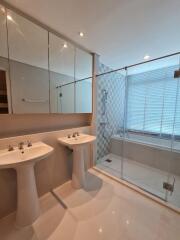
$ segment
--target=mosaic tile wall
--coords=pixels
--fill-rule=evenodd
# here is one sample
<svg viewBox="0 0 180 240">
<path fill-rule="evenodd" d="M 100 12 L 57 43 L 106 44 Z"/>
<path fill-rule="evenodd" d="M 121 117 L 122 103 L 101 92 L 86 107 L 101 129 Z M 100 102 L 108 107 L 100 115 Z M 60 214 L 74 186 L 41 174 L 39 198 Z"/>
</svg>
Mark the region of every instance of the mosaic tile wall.
<svg viewBox="0 0 180 240">
<path fill-rule="evenodd" d="M 121 72 L 116 72 L 103 75 L 96 78 L 97 94 L 97 160 L 98 160 L 106 155 L 110 152 L 110 140 L 112 135 L 117 133 L 123 127 L 124 107 L 125 85 L 125 76 L 123 71 Z M 99 73 L 110 71 L 111 69 L 100 63 L 99 66 Z M 104 110 L 103 97 L 104 96 L 103 91 L 106 90 L 107 94 L 106 107 L 105 105 L 106 111 Z"/>
</svg>

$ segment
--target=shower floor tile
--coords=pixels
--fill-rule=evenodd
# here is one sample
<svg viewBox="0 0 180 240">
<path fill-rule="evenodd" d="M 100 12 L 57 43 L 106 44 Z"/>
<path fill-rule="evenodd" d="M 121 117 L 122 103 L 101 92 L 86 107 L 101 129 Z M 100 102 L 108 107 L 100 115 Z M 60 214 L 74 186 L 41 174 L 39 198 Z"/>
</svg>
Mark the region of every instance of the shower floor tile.
<svg viewBox="0 0 180 240">
<path fill-rule="evenodd" d="M 116 177 L 125 179 L 126 180 L 133 183 L 149 192 L 154 194 L 163 199 L 165 198 L 165 191 L 163 188 L 163 182 L 167 182 L 169 174 L 166 172 L 140 163 L 129 159 L 124 159 L 123 164 L 122 163 L 122 157 L 118 156 L 114 154 L 108 154 L 108 155 L 99 160 L 96 166 L 98 168 L 105 171 L 110 174 Z M 169 202 L 176 206 L 180 208 L 180 176 L 175 176 L 176 181 L 175 182 L 175 187 L 174 191 L 172 195 L 168 194 L 168 202 Z M 109 163 L 105 161 L 106 159 L 110 159 L 113 160 Z M 123 173 L 123 176 L 120 175 Z"/>
<path fill-rule="evenodd" d="M 17 229 L 14 224 L 15 214 L 12 214 L 0 220 L 0 239 L 3 240 L 87 240 L 146 240 L 179 240 L 180 232 L 179 224 L 180 220 L 180 215 L 127 187 L 92 169 L 87 173 L 87 183 L 84 189 L 80 189 L 76 190 L 72 188 L 70 181 L 55 189 L 56 199 L 50 192 L 40 198 L 41 214 L 39 218 L 30 226 L 21 229 Z"/>
</svg>

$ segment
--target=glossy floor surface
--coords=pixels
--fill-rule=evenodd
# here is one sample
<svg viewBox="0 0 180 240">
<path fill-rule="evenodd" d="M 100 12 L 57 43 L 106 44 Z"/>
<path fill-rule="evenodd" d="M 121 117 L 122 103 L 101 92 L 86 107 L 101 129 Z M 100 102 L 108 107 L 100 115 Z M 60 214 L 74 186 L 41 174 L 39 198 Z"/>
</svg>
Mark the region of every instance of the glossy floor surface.
<svg viewBox="0 0 180 240">
<path fill-rule="evenodd" d="M 159 197 L 163 199 L 167 199 L 168 202 L 174 206 L 180 208 L 180 176 L 174 175 L 156 168 L 148 166 L 144 164 L 128 159 L 124 159 L 123 164 L 122 166 L 122 157 L 118 156 L 114 154 L 108 154 L 108 155 L 101 159 L 96 166 L 98 168 L 118 178 L 121 178 L 121 174 L 123 175 L 123 179 L 124 179 Z M 174 190 L 172 194 L 163 189 L 163 182 L 167 182 L 169 177 L 169 182 L 172 183 L 174 179 L 175 176 L 175 179 Z M 109 158 L 110 162 L 106 161 Z"/>
<path fill-rule="evenodd" d="M 6 240 L 56 240 L 130 240 L 180 240 L 180 215 L 121 184 L 109 178 L 98 173 L 94 170 L 90 170 L 87 177 L 88 184 L 85 189 L 75 190 L 71 187 L 71 183 L 69 182 L 54 190 L 54 194 L 50 193 L 46 194 L 40 199 L 42 212 L 40 217 L 32 226 L 21 229 L 16 229 L 14 225 L 14 214 L 0 220 L 0 240 Z"/>
</svg>

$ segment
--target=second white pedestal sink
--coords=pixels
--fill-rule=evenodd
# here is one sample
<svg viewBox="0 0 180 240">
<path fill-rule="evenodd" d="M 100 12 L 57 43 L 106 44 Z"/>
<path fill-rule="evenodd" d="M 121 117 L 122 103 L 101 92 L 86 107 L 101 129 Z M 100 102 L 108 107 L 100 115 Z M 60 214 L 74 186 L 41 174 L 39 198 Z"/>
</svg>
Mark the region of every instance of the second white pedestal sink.
<svg viewBox="0 0 180 240">
<path fill-rule="evenodd" d="M 0 152 L 0 168 L 14 168 L 17 173 L 17 206 L 16 221 L 16 225 L 20 227 L 26 226 L 32 224 L 34 220 L 38 217 L 40 212 L 39 207 L 39 202 L 38 198 L 36 185 L 34 173 L 34 166 L 36 162 L 46 158 L 52 153 L 53 149 L 52 147 L 42 142 L 37 142 L 30 147 L 26 147 L 20 151 L 18 148 L 12 151 L 2 150 Z"/>
<path fill-rule="evenodd" d="M 85 175 L 85 154 L 85 149 L 88 145 L 89 144 L 96 140 L 96 137 L 91 135 L 84 134 L 80 134 L 79 136 L 71 137 L 67 136 L 68 137 L 62 137 L 58 138 L 58 140 L 61 144 L 73 149 L 73 164 L 72 181 L 72 185 L 73 187 L 78 189 L 79 188 L 85 187 L 86 182 Z"/>
</svg>

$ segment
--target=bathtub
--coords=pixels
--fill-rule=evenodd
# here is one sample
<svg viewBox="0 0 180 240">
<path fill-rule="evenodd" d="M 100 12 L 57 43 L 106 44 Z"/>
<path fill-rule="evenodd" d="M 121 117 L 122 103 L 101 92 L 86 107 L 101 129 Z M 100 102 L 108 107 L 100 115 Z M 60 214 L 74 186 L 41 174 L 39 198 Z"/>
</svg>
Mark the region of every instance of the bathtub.
<svg viewBox="0 0 180 240">
<path fill-rule="evenodd" d="M 171 142 L 171 140 L 165 139 L 161 139 L 157 137 L 148 136 L 137 134 L 133 134 L 131 133 L 127 135 L 129 136 L 124 138 L 125 141 L 129 142 L 133 142 L 139 144 L 150 146 L 155 148 L 178 152 L 180 152 L 180 141 L 175 141 Z M 111 139 L 123 140 L 123 137 L 119 136 L 121 135 L 115 135 L 111 137 L 113 138 Z"/>
<path fill-rule="evenodd" d="M 180 142 L 176 141 L 173 144 L 171 149 L 171 141 L 164 139 L 159 139 L 155 137 L 146 136 L 142 135 L 134 134 L 128 134 L 128 137 L 123 138 L 118 135 L 112 135 L 111 140 L 110 152 L 116 155 L 121 156 L 128 159 L 145 164 L 152 167 L 157 168 L 163 171 L 170 172 L 173 174 L 180 175 Z"/>
</svg>

